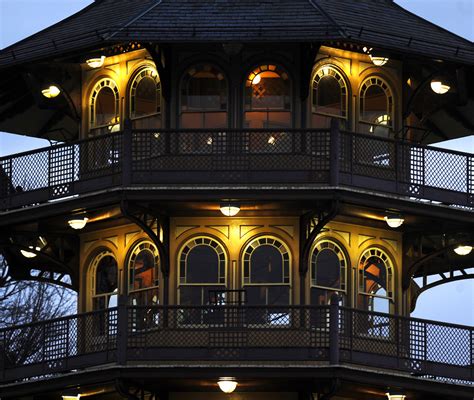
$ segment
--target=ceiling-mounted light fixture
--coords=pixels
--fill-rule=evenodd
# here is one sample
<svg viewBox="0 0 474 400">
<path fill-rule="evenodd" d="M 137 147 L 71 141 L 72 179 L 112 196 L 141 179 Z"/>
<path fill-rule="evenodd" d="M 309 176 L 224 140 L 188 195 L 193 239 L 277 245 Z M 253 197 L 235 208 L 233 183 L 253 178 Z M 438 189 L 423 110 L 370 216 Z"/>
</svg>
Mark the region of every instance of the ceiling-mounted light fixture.
<svg viewBox="0 0 474 400">
<path fill-rule="evenodd" d="M 220 205 L 220 210 L 222 214 L 228 217 L 232 217 L 236 215 L 240 212 L 240 207 L 238 204 L 232 203 L 224 203 Z"/>
<path fill-rule="evenodd" d="M 103 55 L 102 55 L 98 57 L 93 57 L 89 59 L 86 60 L 87 65 L 91 68 L 98 68 L 102 67 L 105 61 L 106 57 Z"/>
<path fill-rule="evenodd" d="M 70 227 L 76 230 L 80 230 L 84 228 L 89 220 L 87 217 L 82 217 L 84 218 L 75 218 L 68 220 L 68 223 Z"/>
<path fill-rule="evenodd" d="M 464 256 L 469 255 L 474 247 L 467 245 L 458 245 L 454 250 L 454 251 L 457 255 Z"/>
<path fill-rule="evenodd" d="M 398 394 L 394 394 L 386 393 L 388 400 L 405 400 L 406 396 L 407 395 Z"/>
<path fill-rule="evenodd" d="M 434 93 L 442 95 L 448 92 L 451 88 L 451 86 L 445 81 L 441 78 L 439 77 L 433 79 L 430 84 L 431 88 Z"/>
<path fill-rule="evenodd" d="M 43 96 L 49 99 L 57 97 L 61 92 L 61 91 L 58 86 L 54 85 L 51 85 L 46 88 L 44 88 L 41 92 Z"/>
<path fill-rule="evenodd" d="M 381 52 L 375 51 L 374 51 L 370 53 L 369 56 L 373 64 L 377 66 L 382 66 L 386 64 L 389 60 L 389 59 L 388 55 Z"/>
<path fill-rule="evenodd" d="M 38 255 L 34 252 L 31 252 L 27 250 L 20 250 L 20 253 L 26 258 L 34 258 Z M 40 247 L 29 246 L 29 249 L 34 250 L 38 252 L 42 250 L 41 249 Z"/>
<path fill-rule="evenodd" d="M 401 226 L 404 222 L 404 218 L 399 214 L 393 213 L 387 213 L 384 219 L 390 228 L 397 228 Z"/>
<path fill-rule="evenodd" d="M 228 377 L 221 377 L 217 383 L 221 391 L 225 393 L 231 393 L 236 389 L 238 382 L 234 379 L 236 378 Z"/>
</svg>

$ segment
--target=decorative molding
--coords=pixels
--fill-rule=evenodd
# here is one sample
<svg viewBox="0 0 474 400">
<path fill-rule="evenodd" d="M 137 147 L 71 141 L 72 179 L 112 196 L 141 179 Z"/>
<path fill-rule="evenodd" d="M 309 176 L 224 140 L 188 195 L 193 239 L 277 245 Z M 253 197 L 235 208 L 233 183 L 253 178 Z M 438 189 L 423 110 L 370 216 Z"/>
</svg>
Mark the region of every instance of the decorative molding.
<svg viewBox="0 0 474 400">
<path fill-rule="evenodd" d="M 118 236 L 112 236 L 110 237 L 104 238 L 104 240 L 108 241 L 115 245 L 116 248 L 120 247 L 118 245 Z"/>
<path fill-rule="evenodd" d="M 399 242 L 398 241 L 393 239 L 385 238 L 382 237 L 381 240 L 385 242 L 391 246 L 395 252 L 398 252 L 399 244 Z"/>
<path fill-rule="evenodd" d="M 94 240 L 96 239 L 84 242 L 83 249 L 83 253 L 88 253 L 91 248 L 97 241 L 98 240 Z"/>
<path fill-rule="evenodd" d="M 270 225 L 270 227 L 278 229 L 284 232 L 288 235 L 293 239 L 294 237 L 295 232 L 295 228 L 294 225 Z"/>
<path fill-rule="evenodd" d="M 346 231 L 337 230 L 333 230 L 333 232 L 337 234 L 343 238 L 350 247 L 351 244 L 351 233 Z"/>
<path fill-rule="evenodd" d="M 207 228 L 215 230 L 221 233 L 226 237 L 229 238 L 230 236 L 230 229 L 229 225 L 206 225 Z"/>
<path fill-rule="evenodd" d="M 250 233 L 250 232 L 263 227 L 265 225 L 240 225 L 240 238 L 242 238 L 248 234 Z"/>
<path fill-rule="evenodd" d="M 369 240 L 375 239 L 375 236 L 372 236 L 360 234 L 358 236 L 358 245 L 360 248 L 362 244 Z"/>
<path fill-rule="evenodd" d="M 125 246 L 128 246 L 129 244 L 136 235 L 140 233 L 140 231 L 134 231 L 136 232 L 131 232 L 126 234 L 125 237 Z"/>
<path fill-rule="evenodd" d="M 193 229 L 198 228 L 199 228 L 199 225 L 188 226 L 186 225 L 179 225 L 175 227 L 175 238 L 177 238 L 186 232 Z"/>
</svg>

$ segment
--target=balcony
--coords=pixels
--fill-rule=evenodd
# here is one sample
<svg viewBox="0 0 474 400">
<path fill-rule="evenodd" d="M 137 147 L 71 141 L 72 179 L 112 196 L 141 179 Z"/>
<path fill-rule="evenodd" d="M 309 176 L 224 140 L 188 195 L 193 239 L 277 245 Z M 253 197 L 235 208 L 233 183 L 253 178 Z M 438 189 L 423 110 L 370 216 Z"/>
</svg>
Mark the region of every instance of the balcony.
<svg viewBox="0 0 474 400">
<path fill-rule="evenodd" d="M 341 131 L 316 129 L 294 130 L 156 130 L 130 130 L 0 158 L 0 210 L 8 210 L 113 188 L 148 187 L 155 185 L 220 184 L 283 184 L 362 189 L 414 199 L 422 199 L 455 206 L 470 207 L 474 206 L 474 155 L 400 141 Z"/>
<path fill-rule="evenodd" d="M 210 365 L 220 361 L 254 363 L 258 365 L 266 361 L 281 361 L 308 366 L 321 365 L 325 366 L 358 365 L 370 369 L 390 371 L 404 375 L 455 383 L 468 383 L 474 380 L 474 328 L 470 327 L 345 308 L 336 304 L 331 306 L 214 306 L 191 307 L 183 306 L 124 306 L 20 326 L 16 326 L 0 330 L 0 382 L 24 381 L 39 377 L 53 378 L 72 371 L 105 365 L 127 366 L 138 362 L 142 365 L 180 363 L 194 361 Z"/>
</svg>

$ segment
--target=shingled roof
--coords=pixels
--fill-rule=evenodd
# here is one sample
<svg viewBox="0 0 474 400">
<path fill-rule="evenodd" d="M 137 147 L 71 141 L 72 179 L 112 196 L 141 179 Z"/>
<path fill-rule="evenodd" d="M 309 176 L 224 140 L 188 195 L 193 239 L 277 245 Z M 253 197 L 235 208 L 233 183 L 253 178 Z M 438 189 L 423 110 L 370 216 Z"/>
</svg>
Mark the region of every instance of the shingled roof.
<svg viewBox="0 0 474 400">
<path fill-rule="evenodd" d="M 474 64 L 474 44 L 406 11 L 391 0 L 169 0 L 98 0 L 76 14 L 0 52 L 0 67 L 75 53 L 82 50 L 101 47 L 132 40 L 163 43 L 178 42 L 266 42 L 270 41 L 307 42 L 323 42 L 339 40 L 387 49 L 404 54 L 415 54 L 470 64 Z"/>
</svg>

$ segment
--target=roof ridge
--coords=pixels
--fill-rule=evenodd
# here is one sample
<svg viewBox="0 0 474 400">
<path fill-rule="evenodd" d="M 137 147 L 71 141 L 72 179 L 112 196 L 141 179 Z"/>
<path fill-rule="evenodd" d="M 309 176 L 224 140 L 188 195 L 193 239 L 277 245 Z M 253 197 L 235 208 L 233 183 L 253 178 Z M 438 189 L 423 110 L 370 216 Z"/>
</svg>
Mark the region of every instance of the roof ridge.
<svg viewBox="0 0 474 400">
<path fill-rule="evenodd" d="M 330 14 L 325 11 L 317 2 L 317 0 L 308 0 L 311 5 L 316 9 L 327 19 L 335 26 L 336 26 L 340 34 L 345 38 L 348 36 L 344 29 L 337 23 L 335 19 L 332 18 Z"/>
<path fill-rule="evenodd" d="M 163 0 L 157 0 L 157 1 L 145 10 L 130 20 L 124 25 L 114 32 L 104 38 L 104 40 L 109 40 L 122 31 L 140 19 L 145 15 L 147 14 L 157 6 L 161 4 Z"/>
</svg>

